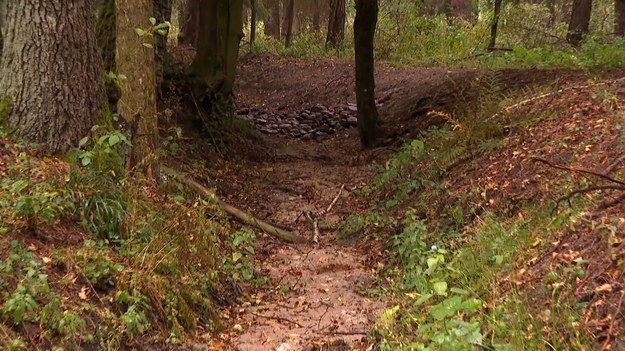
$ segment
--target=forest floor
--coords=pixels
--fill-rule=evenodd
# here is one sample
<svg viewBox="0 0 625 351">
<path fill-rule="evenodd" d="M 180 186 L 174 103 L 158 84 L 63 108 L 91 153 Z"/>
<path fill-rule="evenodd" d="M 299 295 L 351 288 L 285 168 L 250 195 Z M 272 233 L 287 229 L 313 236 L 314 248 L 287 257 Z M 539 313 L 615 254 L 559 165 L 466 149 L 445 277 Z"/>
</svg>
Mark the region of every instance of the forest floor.
<svg viewBox="0 0 625 351">
<path fill-rule="evenodd" d="M 453 111 L 470 99 L 470 83 L 477 77 L 474 69 L 412 68 L 398 68 L 380 64 L 377 70 L 377 95 L 382 118 L 389 134 L 385 144 L 389 146 L 367 151 L 361 150 L 355 129 L 340 130 L 326 139 L 311 141 L 263 135 L 249 153 L 250 157 L 235 165 L 230 164 L 217 184 L 220 193 L 230 201 L 273 223 L 296 230 L 308 238 L 312 238 L 312 227 L 303 214 L 307 211 L 319 212 L 330 205 L 338 194 L 338 200 L 323 220 L 327 227 L 322 233 L 319 244 L 296 246 L 286 245 L 270 238 L 259 239 L 256 256 L 258 273 L 269 278 L 272 285 L 254 292 L 247 303 L 231 317 L 233 322 L 242 326 L 242 332 L 229 335 L 231 347 L 237 350 L 312 350 L 373 349 L 373 344 L 364 336 L 391 302 L 366 296 L 366 288 L 375 277 L 374 272 L 384 265 L 385 248 L 375 241 L 361 240 L 340 243 L 336 238 L 336 225 L 350 214 L 364 209 L 366 200 L 352 195 L 352 191 L 372 181 L 371 162 L 384 160 L 389 151 L 402 140 L 416 135 L 421 129 L 441 121 L 428 121 L 427 110 Z M 354 102 L 352 64 L 330 59 L 311 60 L 279 57 L 253 56 L 242 60 L 237 95 L 239 107 L 256 109 L 264 113 L 295 113 L 316 105 L 331 107 Z M 548 85 L 550 89 L 582 84 L 588 78 L 584 72 L 565 70 L 531 70 L 504 70 L 499 75 L 499 83 L 508 92 L 520 90 L 526 93 L 538 87 Z M 458 190 L 463 191 L 463 181 L 482 179 L 483 168 L 459 170 Z M 506 174 L 499 169 L 489 182 L 508 183 Z M 502 193 L 497 201 L 505 202 L 519 194 Z M 550 99 L 555 104 L 567 97 Z M 619 76 L 613 72 L 602 72 L 607 76 Z M 562 133 L 549 129 L 546 133 Z M 569 101 L 574 105 L 584 101 Z"/>
</svg>

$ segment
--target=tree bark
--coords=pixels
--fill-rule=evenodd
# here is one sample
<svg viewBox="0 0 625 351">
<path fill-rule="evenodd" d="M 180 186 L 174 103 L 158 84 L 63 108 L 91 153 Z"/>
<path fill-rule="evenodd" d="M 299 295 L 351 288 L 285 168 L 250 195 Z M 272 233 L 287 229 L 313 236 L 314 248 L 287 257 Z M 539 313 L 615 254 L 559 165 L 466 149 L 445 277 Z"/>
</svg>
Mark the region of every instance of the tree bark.
<svg viewBox="0 0 625 351">
<path fill-rule="evenodd" d="M 273 37 L 278 40 L 282 39 L 281 38 L 281 15 L 280 6 L 281 0 L 267 0 L 267 6 L 270 10 L 270 15 L 268 19 L 265 24 L 265 34 Z"/>
<path fill-rule="evenodd" d="M 494 3 L 494 11 L 493 20 L 491 26 L 491 32 L 489 44 L 488 48 L 492 48 L 491 49 L 496 47 L 496 40 L 497 36 L 498 24 L 500 16 L 502 0 L 495 0 Z"/>
<path fill-rule="evenodd" d="M 250 51 L 251 51 L 256 40 L 257 15 L 257 7 L 256 0 L 250 0 L 251 13 L 250 24 Z"/>
<path fill-rule="evenodd" d="M 153 48 L 147 47 L 143 44 L 154 45 L 153 36 L 140 36 L 136 33 L 135 28 L 145 29 L 151 26 L 148 20 L 153 14 L 153 0 L 116 0 L 117 25 L 116 46 L 116 59 L 117 69 L 120 74 L 126 75 L 127 79 L 120 81 L 122 96 L 118 103 L 118 111 L 131 127 L 132 152 L 128 167 L 141 172 L 152 179 L 158 179 L 158 165 L 155 154 L 158 137 L 158 123 L 156 105 L 155 53 Z"/>
<path fill-rule="evenodd" d="M 201 0 L 187 0 L 186 5 L 185 5 L 180 17 L 180 30 L 177 43 L 189 45 L 196 47 L 198 39 L 200 20 L 200 4 Z"/>
<path fill-rule="evenodd" d="M 379 117 L 375 101 L 374 55 L 373 52 L 375 31 L 379 9 L 378 4 L 378 0 L 356 0 L 356 16 L 354 22 L 355 68 L 356 72 L 356 93 L 358 126 L 361 142 L 365 147 L 372 147 L 380 134 Z"/>
<path fill-rule="evenodd" d="M 615 35 L 620 36 L 625 36 L 625 0 L 614 0 L 615 23 Z"/>
<path fill-rule="evenodd" d="M 285 39 L 285 47 L 288 48 L 291 46 L 292 42 L 293 30 L 293 26 L 295 14 L 294 4 L 294 0 L 288 0 L 286 11 L 285 32 L 286 30 Z"/>
<path fill-rule="evenodd" d="M 241 38 L 243 37 L 241 12 L 242 8 L 242 0 L 223 1 L 219 0 L 201 0 L 200 11 L 200 32 L 196 55 L 191 67 L 191 73 L 195 82 L 194 92 L 206 110 L 216 112 L 215 106 L 220 110 L 231 106 L 231 98 L 235 80 L 239 46 Z"/>
<path fill-rule="evenodd" d="M 340 47 L 344 39 L 346 15 L 346 0 L 332 0 L 330 14 L 328 24 L 328 29 L 326 41 L 326 48 L 336 48 Z"/>
<path fill-rule="evenodd" d="M 0 0 L 0 58 L 2 54 L 3 44 L 3 38 L 4 18 L 4 7 L 3 0 Z"/>
<path fill-rule="evenodd" d="M 95 9 L 93 1 L 35 0 L 2 0 L 6 20 L 4 45 L 0 67 L 0 100 L 6 98 L 9 102 L 7 126 L 15 137 L 46 145 L 50 152 L 57 153 L 67 151 L 86 135 L 103 108 L 104 100 L 102 78 L 95 34 Z"/>
<path fill-rule="evenodd" d="M 569 24 L 567 36 L 567 42 L 574 46 L 578 46 L 586 33 L 588 32 L 592 8 L 592 0 L 574 0 L 573 5 L 572 12 Z"/>
</svg>

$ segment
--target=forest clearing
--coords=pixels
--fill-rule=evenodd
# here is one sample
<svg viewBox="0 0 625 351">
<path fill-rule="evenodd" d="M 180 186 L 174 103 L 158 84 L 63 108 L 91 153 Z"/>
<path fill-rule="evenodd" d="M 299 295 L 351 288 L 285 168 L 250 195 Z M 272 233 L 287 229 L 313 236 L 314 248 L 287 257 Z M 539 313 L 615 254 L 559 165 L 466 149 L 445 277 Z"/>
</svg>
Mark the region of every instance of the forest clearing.
<svg viewBox="0 0 625 351">
<path fill-rule="evenodd" d="M 76 2 L 0 0 L 0 350 L 29 350 L 613 350 L 625 349 L 625 135 L 625 2 L 618 0 L 533 1 L 239 0 L 112 0 Z"/>
</svg>

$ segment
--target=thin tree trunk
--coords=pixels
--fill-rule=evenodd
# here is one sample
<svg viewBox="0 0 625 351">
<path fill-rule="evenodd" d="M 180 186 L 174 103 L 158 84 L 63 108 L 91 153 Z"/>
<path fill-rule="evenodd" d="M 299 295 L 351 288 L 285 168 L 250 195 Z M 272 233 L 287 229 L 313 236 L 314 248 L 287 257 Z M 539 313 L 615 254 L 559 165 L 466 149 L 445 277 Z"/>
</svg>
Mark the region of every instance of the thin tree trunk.
<svg viewBox="0 0 625 351">
<path fill-rule="evenodd" d="M 201 0 L 187 0 L 186 5 L 181 13 L 180 20 L 180 30 L 177 43 L 190 45 L 196 47 L 198 39 L 198 35 L 200 23 L 200 4 Z"/>
<path fill-rule="evenodd" d="M 571 45 L 575 46 L 579 45 L 584 35 L 588 32 L 592 8 L 592 0 L 574 0 L 573 5 L 572 12 L 569 24 L 567 36 L 567 40 Z"/>
<path fill-rule="evenodd" d="M 286 30 L 285 39 L 285 47 L 288 48 L 291 46 L 292 42 L 293 30 L 293 26 L 295 14 L 294 4 L 294 0 L 288 0 L 286 11 L 285 32 Z"/>
<path fill-rule="evenodd" d="M 547 6 L 549 15 L 547 23 L 547 27 L 552 29 L 556 22 L 556 0 L 547 0 Z"/>
<path fill-rule="evenodd" d="M 118 111 L 131 127 L 131 133 L 132 149 L 129 168 L 139 170 L 151 179 L 158 179 L 158 165 L 155 154 L 158 137 L 158 122 L 156 106 L 156 91 L 155 58 L 154 48 L 148 47 L 143 44 L 154 45 L 153 36 L 140 36 L 135 32 L 135 28 L 146 29 L 151 25 L 148 20 L 153 13 L 153 0 L 116 0 L 117 27 L 116 44 L 116 61 L 118 73 L 126 75 L 127 79 L 120 81 L 122 96 L 118 104 Z"/>
<path fill-rule="evenodd" d="M 257 11 L 256 0 L 250 0 L 251 13 L 250 26 L 250 51 L 251 51 L 256 40 L 256 36 L 257 16 Z"/>
<path fill-rule="evenodd" d="M 312 31 L 316 33 L 320 32 L 321 28 L 321 6 L 320 1 L 322 0 L 313 0 L 313 5 L 312 26 Z"/>
<path fill-rule="evenodd" d="M 154 17 L 158 23 L 171 22 L 172 8 L 172 0 L 154 0 Z M 157 65 L 161 64 L 166 54 L 167 50 L 167 41 L 169 30 L 170 29 L 166 29 L 168 34 L 162 35 L 155 33 L 156 43 L 155 49 L 156 61 Z"/>
<path fill-rule="evenodd" d="M 0 100 L 7 99 L 9 103 L 7 123 L 8 128 L 15 137 L 46 145 L 51 152 L 63 152 L 75 146 L 82 137 L 87 136 L 91 127 L 103 108 L 104 100 L 101 67 L 95 38 L 95 9 L 93 1 L 36 0 L 1 0 L 6 20 L 4 31 L 5 35 L 0 68 Z"/>
<path fill-rule="evenodd" d="M 326 41 L 326 48 L 336 48 L 340 47 L 344 39 L 346 15 L 346 0 L 332 0 L 331 5 L 331 9 L 328 24 L 328 29 Z"/>
<path fill-rule="evenodd" d="M 375 31 L 379 9 L 378 4 L 378 0 L 356 0 L 356 16 L 354 22 L 355 69 L 356 71 L 356 92 L 357 108 L 358 128 L 363 146 L 368 147 L 372 147 L 380 134 L 379 119 L 377 108 L 375 102 L 374 53 L 373 55 Z"/>
<path fill-rule="evenodd" d="M 281 38 L 281 13 L 280 8 L 281 0 L 267 0 L 267 6 L 270 10 L 270 14 L 269 18 L 265 22 L 265 34 L 273 37 L 278 40 L 282 39 Z"/>
<path fill-rule="evenodd" d="M 494 11 L 493 20 L 491 26 L 491 32 L 489 44 L 488 48 L 495 48 L 496 46 L 496 40 L 497 36 L 498 24 L 500 16 L 502 0 L 495 0 L 494 3 Z"/>
<path fill-rule="evenodd" d="M 615 22 L 615 35 L 620 36 L 625 36 L 625 0 L 614 0 Z"/>
</svg>

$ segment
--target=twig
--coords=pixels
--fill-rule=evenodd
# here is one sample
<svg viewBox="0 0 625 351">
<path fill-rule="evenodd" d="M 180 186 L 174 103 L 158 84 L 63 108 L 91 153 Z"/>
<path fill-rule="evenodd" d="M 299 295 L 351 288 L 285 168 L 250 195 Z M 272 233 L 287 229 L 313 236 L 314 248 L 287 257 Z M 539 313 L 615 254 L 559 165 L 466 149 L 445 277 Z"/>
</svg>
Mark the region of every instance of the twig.
<svg viewBox="0 0 625 351">
<path fill-rule="evenodd" d="M 352 331 L 346 332 L 336 331 L 333 331 L 329 332 L 324 332 L 321 334 L 328 335 L 368 335 L 368 332 L 362 331 Z"/>
<path fill-rule="evenodd" d="M 621 190 L 625 191 L 625 186 L 613 185 L 604 185 L 602 186 L 591 186 L 586 188 L 580 189 L 575 190 L 564 196 L 556 200 L 556 205 L 553 211 L 557 210 L 561 202 L 565 201 L 569 201 L 570 206 L 570 199 L 574 196 L 579 194 L 583 194 L 600 190 Z"/>
<path fill-rule="evenodd" d="M 621 155 L 621 156 L 617 158 L 614 162 L 609 165 L 604 172 L 604 174 L 608 175 L 614 171 L 618 166 L 618 165 L 624 161 L 625 161 L 625 155 Z"/>
<path fill-rule="evenodd" d="M 552 162 L 540 157 L 531 157 L 532 160 L 547 164 L 548 165 L 553 168 L 579 173 L 588 174 L 593 175 L 598 177 L 620 185 L 625 186 L 625 181 L 618 180 L 613 178 L 606 174 L 593 171 L 579 168 L 574 168 L 552 163 Z"/>
<path fill-rule="evenodd" d="M 305 328 L 304 326 L 296 322 L 286 318 L 282 317 L 269 316 L 263 315 L 253 312 L 250 313 L 253 315 L 262 318 L 272 320 L 282 321 L 283 322 L 287 322 L 297 326 L 301 328 Z"/>
<path fill-rule="evenodd" d="M 320 317 L 317 324 L 317 329 L 321 328 L 320 327 L 320 324 L 323 318 L 327 313 L 331 305 L 326 303 L 322 301 L 320 302 L 327 307 L 325 311 Z"/>
<path fill-rule="evenodd" d="M 303 213 L 306 218 L 313 227 L 313 242 L 318 243 L 320 233 L 319 232 L 318 219 L 330 212 L 338 200 L 344 188 L 345 188 L 345 184 L 342 184 L 337 195 L 336 196 L 326 209 L 322 211 L 317 213 L 310 211 L 306 211 Z M 298 218 L 302 216 L 300 215 Z"/>
<path fill-rule="evenodd" d="M 616 319 L 616 315 L 615 315 L 610 322 L 610 324 L 606 340 L 602 347 L 602 350 L 606 350 L 609 346 L 613 329 L 614 323 Z M 616 308 L 617 314 L 621 309 L 622 303 L 625 296 L 625 291 L 623 290 L 622 289 L 617 309 Z"/>
</svg>

